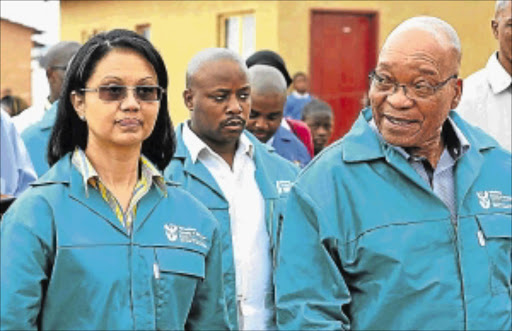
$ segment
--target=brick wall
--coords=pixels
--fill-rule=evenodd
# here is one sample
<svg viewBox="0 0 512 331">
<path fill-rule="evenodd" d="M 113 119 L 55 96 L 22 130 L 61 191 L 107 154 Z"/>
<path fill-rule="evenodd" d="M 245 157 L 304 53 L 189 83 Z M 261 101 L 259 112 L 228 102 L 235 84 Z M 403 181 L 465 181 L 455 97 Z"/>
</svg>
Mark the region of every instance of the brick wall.
<svg viewBox="0 0 512 331">
<path fill-rule="evenodd" d="M 2 19 L 1 18 L 0 35 L 0 93 L 2 98 L 4 89 L 10 89 L 13 95 L 17 95 L 30 105 L 31 101 L 31 56 L 32 42 L 31 37 L 34 31 L 33 29 Z"/>
</svg>

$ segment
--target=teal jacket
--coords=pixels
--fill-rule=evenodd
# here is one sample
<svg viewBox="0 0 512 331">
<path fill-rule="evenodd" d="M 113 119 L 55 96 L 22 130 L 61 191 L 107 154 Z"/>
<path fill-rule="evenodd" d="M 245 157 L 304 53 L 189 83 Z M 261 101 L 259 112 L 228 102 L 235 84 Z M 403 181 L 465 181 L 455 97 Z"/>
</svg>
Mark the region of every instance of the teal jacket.
<svg viewBox="0 0 512 331">
<path fill-rule="evenodd" d="M 89 188 L 86 196 L 82 175 L 72 165 L 69 155 L 63 158 L 44 176 L 18 198 L 4 216 L 1 226 L 1 262 L 0 329 L 26 330 L 31 329 L 103 330 L 208 329 L 228 329 L 227 313 L 223 297 L 220 244 L 216 219 L 199 202 L 174 184 L 168 183 L 167 197 L 154 186 L 139 202 L 132 236 L 128 234 L 97 190 Z"/>
<path fill-rule="evenodd" d="M 198 199 L 212 212 L 219 222 L 222 241 L 222 255 L 225 297 L 232 329 L 238 329 L 235 271 L 228 201 L 213 177 L 204 165 L 200 162 L 193 163 L 188 150 L 182 138 L 183 123 L 176 128 L 177 141 L 177 150 L 164 174 L 168 179 L 182 184 L 183 188 L 187 190 Z M 279 225 L 283 218 L 284 201 L 290 185 L 298 173 L 298 167 L 276 154 L 273 149 L 261 143 L 251 134 L 245 131 L 245 133 L 254 145 L 254 160 L 256 167 L 255 177 L 265 202 L 265 217 L 271 244 L 274 245 Z M 274 246 L 272 246 L 273 254 L 275 253 Z"/>
<path fill-rule="evenodd" d="M 58 105 L 58 100 L 52 104 L 52 106 L 45 113 L 43 117 L 40 121 L 33 124 L 27 128 L 21 133 L 21 137 L 27 149 L 38 177 L 40 177 L 49 170 L 49 165 L 46 158 L 47 148 L 57 113 Z"/>
<path fill-rule="evenodd" d="M 346 136 L 321 153 L 299 176 L 290 193 L 283 225 L 276 278 L 277 322 L 281 329 L 303 330 L 307 329 L 450 330 L 478 329 L 489 330 L 511 330 L 512 263 L 511 154 L 498 146 L 494 140 L 480 130 L 469 125 L 452 111 L 449 115 L 470 142 L 471 148 L 457 162 L 454 173 L 458 217 L 456 226 L 450 221 L 450 211 L 409 164 L 402 155 L 379 140 L 368 124 L 372 111 L 366 108 Z"/>
</svg>

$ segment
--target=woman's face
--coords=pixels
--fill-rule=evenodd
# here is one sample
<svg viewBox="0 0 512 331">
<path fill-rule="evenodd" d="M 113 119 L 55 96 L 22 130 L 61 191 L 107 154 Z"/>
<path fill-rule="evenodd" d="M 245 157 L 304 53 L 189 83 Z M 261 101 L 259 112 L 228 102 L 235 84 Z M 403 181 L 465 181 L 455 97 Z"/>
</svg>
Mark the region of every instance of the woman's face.
<svg viewBox="0 0 512 331">
<path fill-rule="evenodd" d="M 135 95 L 136 90 L 131 88 L 137 86 L 158 86 L 158 81 L 156 73 L 152 65 L 141 55 L 133 50 L 117 48 L 112 50 L 98 62 L 92 74 L 86 84 L 86 89 L 93 90 L 82 93 L 71 93 L 71 101 L 79 116 L 86 121 L 88 128 L 88 138 L 87 147 L 93 145 L 101 147 L 141 147 L 143 141 L 150 136 L 155 124 L 160 106 L 160 101 L 143 101 L 139 98 L 144 97 L 144 93 L 151 93 L 151 89 L 138 89 L 140 96 Z M 122 96 L 122 86 L 128 87 L 125 97 L 113 98 L 120 100 L 105 100 L 109 91 L 111 99 L 114 92 Z M 121 86 L 121 87 L 101 92 L 97 89 L 101 86 Z"/>
</svg>

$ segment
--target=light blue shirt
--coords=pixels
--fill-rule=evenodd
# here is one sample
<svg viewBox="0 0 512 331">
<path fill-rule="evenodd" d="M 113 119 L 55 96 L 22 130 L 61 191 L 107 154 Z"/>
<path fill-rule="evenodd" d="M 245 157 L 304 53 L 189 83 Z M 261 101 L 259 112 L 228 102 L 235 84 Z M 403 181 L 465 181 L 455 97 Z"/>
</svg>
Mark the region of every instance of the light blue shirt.
<svg viewBox="0 0 512 331">
<path fill-rule="evenodd" d="M 425 182 L 429 184 L 433 191 L 445 204 L 450 210 L 452 216 L 452 220 L 455 221 L 457 214 L 457 209 L 455 192 L 454 169 L 457 161 L 469 150 L 470 146 L 468 141 L 452 119 L 448 117 L 443 127 L 443 138 L 445 142 L 445 147 L 437 164 L 436 169 L 432 169 L 426 158 L 410 155 L 404 148 L 388 144 L 379 132 L 373 119 L 370 121 L 369 125 L 383 143 L 389 145 L 404 157 Z"/>
<path fill-rule="evenodd" d="M 28 188 L 29 184 L 37 179 L 33 166 L 24 144 L 9 115 L 1 108 L 0 126 L 1 140 L 0 138 L 1 145 L 0 189 L 0 193 L 6 195 L 18 196 L 23 191 Z"/>
</svg>

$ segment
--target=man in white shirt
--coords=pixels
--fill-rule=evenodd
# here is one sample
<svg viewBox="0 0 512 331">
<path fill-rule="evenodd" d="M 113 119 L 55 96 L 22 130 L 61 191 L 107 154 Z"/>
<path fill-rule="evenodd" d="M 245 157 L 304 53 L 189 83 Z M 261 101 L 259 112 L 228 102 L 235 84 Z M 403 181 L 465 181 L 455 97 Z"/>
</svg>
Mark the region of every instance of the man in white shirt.
<svg viewBox="0 0 512 331">
<path fill-rule="evenodd" d="M 507 150 L 511 152 L 512 144 L 512 59 L 512 2 L 508 0 L 497 0 L 495 10 L 495 16 L 491 23 L 493 33 L 499 44 L 499 50 L 491 55 L 487 63 L 486 67 L 476 72 L 464 80 L 462 98 L 457 110 L 462 117 L 472 124 L 479 127 L 492 136 Z"/>
<path fill-rule="evenodd" d="M 180 183 L 206 206 L 216 217 L 220 224 L 223 244 L 223 271 L 226 303 L 232 328 L 244 330 L 268 330 L 276 328 L 273 277 L 277 237 L 283 218 L 282 213 L 284 200 L 298 171 L 294 165 L 279 156 L 269 147 L 261 143 L 252 135 L 245 130 L 251 107 L 250 88 L 247 68 L 244 62 L 235 52 L 222 48 L 212 48 L 201 51 L 194 56 L 187 67 L 186 88 L 183 94 L 185 106 L 190 110 L 191 119 L 179 125 L 176 130 L 177 150 L 165 172 L 166 178 Z"/>
<path fill-rule="evenodd" d="M 50 48 L 40 61 L 41 66 L 45 69 L 50 90 L 50 94 L 43 104 L 45 105 L 35 104 L 12 118 L 14 124 L 19 133 L 25 130 L 26 128 L 42 119 L 44 114 L 59 97 L 67 66 L 68 63 L 81 46 L 78 42 L 62 41 Z"/>
</svg>

